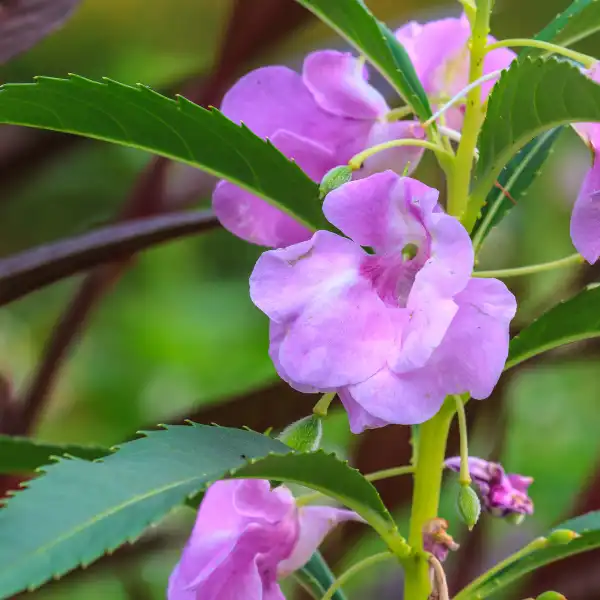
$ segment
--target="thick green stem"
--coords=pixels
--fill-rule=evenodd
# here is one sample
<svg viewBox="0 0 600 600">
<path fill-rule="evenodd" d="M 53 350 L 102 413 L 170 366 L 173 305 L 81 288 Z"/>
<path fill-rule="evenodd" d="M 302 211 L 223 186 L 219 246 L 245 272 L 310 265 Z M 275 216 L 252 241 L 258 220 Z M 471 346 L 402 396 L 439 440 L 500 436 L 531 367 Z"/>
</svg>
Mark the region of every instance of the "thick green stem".
<svg viewBox="0 0 600 600">
<path fill-rule="evenodd" d="M 448 213 L 461 219 L 466 210 L 468 201 L 472 167 L 479 133 L 483 118 L 481 95 L 480 88 L 476 87 L 469 92 L 467 97 L 466 110 L 462 133 L 462 139 L 457 152 L 454 178 L 449 187 L 448 208 Z M 474 20 L 470 45 L 470 63 L 469 82 L 475 82 L 483 76 L 484 60 L 485 59 L 492 0 L 480 0 L 477 6 L 477 12 Z"/>
<path fill-rule="evenodd" d="M 420 426 L 418 450 L 418 459 L 414 476 L 414 487 L 409 537 L 409 544 L 412 548 L 412 555 L 405 563 L 405 598 L 412 600 L 427 600 L 430 592 L 429 563 L 423 548 L 422 531 L 427 522 L 438 516 L 444 458 L 449 427 L 455 410 L 455 401 L 450 397 L 436 416 Z"/>
</svg>

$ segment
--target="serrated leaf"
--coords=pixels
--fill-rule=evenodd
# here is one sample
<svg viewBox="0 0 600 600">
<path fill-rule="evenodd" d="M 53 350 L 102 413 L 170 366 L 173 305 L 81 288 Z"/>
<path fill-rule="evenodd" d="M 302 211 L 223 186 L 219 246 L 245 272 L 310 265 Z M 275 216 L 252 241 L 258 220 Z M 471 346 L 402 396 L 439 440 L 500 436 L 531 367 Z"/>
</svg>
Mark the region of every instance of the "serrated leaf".
<svg viewBox="0 0 600 600">
<path fill-rule="evenodd" d="M 318 196 L 318 187 L 294 162 L 289 160 L 267 141 L 260 138 L 244 126 L 238 126 L 215 109 L 207 110 L 181 97 L 169 99 L 144 86 L 132 87 L 106 79 L 99 82 L 72 75 L 69 80 L 41 77 L 33 84 L 7 84 L 0 87 L 0 123 L 20 125 L 76 134 L 149 151 L 197 167 L 234 183 L 273 204 L 312 228 L 327 229 Z"/>
<path fill-rule="evenodd" d="M 4 63 L 14 56 L 28 49 L 63 24 L 69 17 L 81 0 L 14 0 L 1 3 L 0 10 L 0 63 Z"/>
<path fill-rule="evenodd" d="M 110 449 L 90 446 L 45 444 L 29 438 L 0 435 L 0 473 L 5 474 L 32 473 L 41 467 L 52 463 L 54 457 L 61 457 L 66 455 L 87 460 L 92 460 L 103 457 L 111 453 Z"/>
<path fill-rule="evenodd" d="M 591 35 L 600 29 L 600 2 L 596 0 L 575 0 L 565 11 L 560 14 L 536 35 L 534 39 L 545 41 L 564 46 L 569 46 Z M 521 56 L 538 54 L 544 50 L 530 48 L 520 54 Z"/>
<path fill-rule="evenodd" d="M 477 252 L 491 229 L 499 223 L 525 194 L 536 178 L 551 152 L 553 146 L 561 132 L 563 128 L 556 128 L 541 135 L 527 144 L 506 166 L 502 171 L 499 177 L 498 182 L 502 188 L 495 187 L 491 190 L 481 211 L 481 215 L 474 227 L 472 232 L 473 244 Z"/>
<path fill-rule="evenodd" d="M 600 337 L 600 287 L 590 287 L 572 298 L 557 305 L 541 316 L 517 336 L 511 340 L 508 360 L 505 368 L 508 369 L 526 360 L 542 353 L 566 344 L 593 338 Z"/>
<path fill-rule="evenodd" d="M 314 592 L 316 598 L 321 598 L 333 584 L 336 579 L 320 552 L 315 552 L 307 564 L 301 569 L 296 574 L 300 580 Z M 346 600 L 346 596 L 341 589 L 337 589 L 332 597 L 332 600 Z"/>
<path fill-rule="evenodd" d="M 474 198 L 485 198 L 509 160 L 532 139 L 547 130 L 570 122 L 589 122 L 600 121 L 600 87 L 568 62 L 551 57 L 517 60 L 502 75 L 491 93 L 488 110 L 479 139 L 480 155 L 476 171 L 476 182 L 473 194 Z"/>
<path fill-rule="evenodd" d="M 408 54 L 390 30 L 374 17 L 362 0 L 296 0 L 345 38 L 371 62 L 403 97 L 421 119 L 425 122 L 432 114 L 427 96 L 419 80 Z"/>
<path fill-rule="evenodd" d="M 16 494 L 0 513 L 0 598 L 7 598 L 22 590 L 37 587 L 53 577 L 59 577 L 80 565 L 86 565 L 127 541 L 136 539 L 148 526 L 155 523 L 190 496 L 197 495 L 210 483 L 225 476 L 284 480 L 297 482 L 327 493 L 346 502 L 376 527 L 388 532 L 396 527 L 372 485 L 357 472 L 333 456 L 322 453 L 294 455 L 283 443 L 250 431 L 190 424 L 149 432 L 146 437 L 123 444 L 116 452 L 95 463 L 77 459 L 62 459 L 46 468 L 46 474 L 31 481 L 28 488 Z"/>
<path fill-rule="evenodd" d="M 471 598 L 482 600 L 493 595 L 510 584 L 527 574 L 543 566 L 574 555 L 600 547 L 600 510 L 570 520 L 556 527 L 555 530 L 572 530 L 581 536 L 566 544 L 551 545 L 550 547 L 535 550 L 487 577 L 485 575 L 459 593 L 454 600 L 467 600 Z"/>
</svg>

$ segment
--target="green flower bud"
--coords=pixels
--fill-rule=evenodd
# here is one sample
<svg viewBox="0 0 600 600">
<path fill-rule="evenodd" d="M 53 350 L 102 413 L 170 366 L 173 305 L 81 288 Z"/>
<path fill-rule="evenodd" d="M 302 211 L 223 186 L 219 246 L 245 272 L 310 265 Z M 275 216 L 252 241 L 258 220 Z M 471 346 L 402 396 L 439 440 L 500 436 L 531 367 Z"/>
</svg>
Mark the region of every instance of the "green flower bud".
<svg viewBox="0 0 600 600">
<path fill-rule="evenodd" d="M 467 526 L 471 531 L 478 521 L 481 511 L 481 503 L 475 491 L 468 485 L 461 485 L 457 498 L 457 510 L 460 517 Z"/>
<path fill-rule="evenodd" d="M 547 537 L 548 543 L 551 545 L 563 545 L 567 544 L 580 536 L 579 534 L 571 530 L 565 529 L 558 529 L 550 533 Z"/>
<path fill-rule="evenodd" d="M 519 513 L 509 513 L 505 518 L 508 522 L 514 525 L 520 525 L 525 519 L 526 515 Z"/>
<path fill-rule="evenodd" d="M 326 173 L 321 182 L 319 188 L 319 195 L 321 200 L 323 200 L 327 194 L 352 180 L 352 169 L 347 165 L 341 165 L 333 168 Z"/>
<path fill-rule="evenodd" d="M 316 415 L 310 415 L 288 426 L 277 438 L 290 447 L 299 452 L 312 452 L 319 448 L 323 432 L 322 419 Z"/>
<path fill-rule="evenodd" d="M 567 598 L 563 595 L 557 592 L 552 591 L 548 591 L 538 596 L 536 600 L 567 600 Z"/>
</svg>

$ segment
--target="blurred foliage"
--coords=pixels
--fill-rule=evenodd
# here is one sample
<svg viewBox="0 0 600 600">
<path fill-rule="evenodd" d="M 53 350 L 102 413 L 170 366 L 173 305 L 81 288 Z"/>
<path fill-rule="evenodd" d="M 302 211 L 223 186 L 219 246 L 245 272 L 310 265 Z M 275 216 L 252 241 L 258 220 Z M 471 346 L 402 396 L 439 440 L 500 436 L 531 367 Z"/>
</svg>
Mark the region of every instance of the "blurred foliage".
<svg viewBox="0 0 600 600">
<path fill-rule="evenodd" d="M 248 276 L 260 251 L 220 230 L 195 239 L 174 243 L 144 254 L 101 305 L 63 374 L 36 435 L 47 441 L 113 444 L 133 434 L 139 428 L 190 412 L 199 407 L 276 379 L 268 354 L 267 322 L 248 299 Z M 211 67 L 233 2 L 204 0 L 109 1 L 87 0 L 64 29 L 0 70 L 2 81 L 29 81 L 33 75 L 64 76 L 68 71 L 91 77 L 106 76 L 129 83 L 142 82 L 159 89 L 168 88 L 192 74 L 202 74 Z M 508 390 L 509 434 L 503 457 L 507 469 L 536 477 L 532 492 L 538 508 L 526 531 L 544 530 L 568 510 L 596 460 L 599 451 L 597 397 L 600 373 L 592 360 L 523 368 L 511 381 Z M 0 192 L 0 253 L 5 255 L 51 240 L 87 231 L 111 219 L 149 158 L 142 153 L 84 141 L 65 151 L 18 183 Z M 482 268 L 517 266 L 561 257 L 573 251 L 568 233 L 568 214 L 578 186 L 577 173 L 587 158 L 567 132 L 542 176 L 503 224 L 490 235 L 481 259 Z M 96 570 L 32 594 L 32 599 L 163 598 L 166 580 L 189 528 L 190 515 L 168 520 L 163 529 L 180 537 L 141 562 L 123 562 L 123 566 Z M 71 279 L 0 310 L 0 371 L 10 375 L 17 390 L 22 389 L 42 350 L 43 343 L 79 281 Z M 565 6 L 563 0 L 496 0 L 495 32 L 498 37 L 531 35 Z M 520 301 L 518 326 L 572 293 L 577 271 L 558 271 L 514 282 Z M 460 7 L 431 0 L 369 0 L 369 6 L 394 27 L 411 18 L 430 19 Z M 312 21 L 257 62 L 281 61 L 296 65 L 306 49 L 340 42 L 323 26 Z M 356 440 L 348 434 L 346 417 L 340 412 L 326 424 L 325 447 L 347 454 Z M 441 515 L 455 522 L 452 493 L 448 492 Z M 351 562 L 370 548 L 369 536 L 344 559 Z M 585 52 L 600 52 L 597 38 L 580 46 Z M 509 526 L 502 524 L 494 528 L 494 539 L 505 539 Z M 377 569 L 356 585 L 377 581 Z M 437 175 L 424 171 L 424 177 L 431 182 Z M 578 151 L 579 167 L 572 158 Z"/>
</svg>

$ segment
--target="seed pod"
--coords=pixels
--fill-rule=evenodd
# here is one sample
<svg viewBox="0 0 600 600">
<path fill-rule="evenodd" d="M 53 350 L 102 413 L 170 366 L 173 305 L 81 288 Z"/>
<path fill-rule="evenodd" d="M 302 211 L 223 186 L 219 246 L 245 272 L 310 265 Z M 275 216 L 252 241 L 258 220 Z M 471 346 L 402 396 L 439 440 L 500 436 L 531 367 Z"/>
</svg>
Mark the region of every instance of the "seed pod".
<svg viewBox="0 0 600 600">
<path fill-rule="evenodd" d="M 316 415 L 310 415 L 288 426 L 277 438 L 290 447 L 299 452 L 312 452 L 319 448 L 323 432 L 322 419 Z"/>
<path fill-rule="evenodd" d="M 346 165 L 342 165 L 333 168 L 326 173 L 321 182 L 319 188 L 319 195 L 321 200 L 323 200 L 327 194 L 352 180 L 352 169 Z"/>
<path fill-rule="evenodd" d="M 481 503 L 475 491 L 468 485 L 461 485 L 457 498 L 457 510 L 460 517 L 467 526 L 469 530 L 472 530 L 479 518 L 481 511 Z"/>
<path fill-rule="evenodd" d="M 550 533 L 547 537 L 549 544 L 554 545 L 562 545 L 567 544 L 580 536 L 579 534 L 571 530 L 565 529 L 559 529 Z"/>
<path fill-rule="evenodd" d="M 549 591 L 540 595 L 535 599 L 538 600 L 567 600 L 567 598 L 563 595 L 557 592 L 553 591 Z"/>
</svg>

